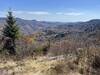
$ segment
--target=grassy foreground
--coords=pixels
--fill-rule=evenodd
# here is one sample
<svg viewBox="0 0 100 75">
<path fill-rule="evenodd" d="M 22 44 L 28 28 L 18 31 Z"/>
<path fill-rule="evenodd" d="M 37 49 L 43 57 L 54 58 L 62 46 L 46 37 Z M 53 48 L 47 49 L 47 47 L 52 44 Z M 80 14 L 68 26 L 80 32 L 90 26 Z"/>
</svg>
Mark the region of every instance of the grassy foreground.
<svg viewBox="0 0 100 75">
<path fill-rule="evenodd" d="M 29 58 L 18 61 L 9 60 L 7 61 L 1 61 L 0 64 L 0 75 L 81 75 L 76 68 L 78 67 L 74 64 L 73 63 L 74 59 L 71 60 L 71 58 L 69 62 L 68 59 L 64 59 L 64 58 L 63 56 L 49 57 L 43 56 L 45 57 L 38 57 L 35 59 Z"/>
</svg>

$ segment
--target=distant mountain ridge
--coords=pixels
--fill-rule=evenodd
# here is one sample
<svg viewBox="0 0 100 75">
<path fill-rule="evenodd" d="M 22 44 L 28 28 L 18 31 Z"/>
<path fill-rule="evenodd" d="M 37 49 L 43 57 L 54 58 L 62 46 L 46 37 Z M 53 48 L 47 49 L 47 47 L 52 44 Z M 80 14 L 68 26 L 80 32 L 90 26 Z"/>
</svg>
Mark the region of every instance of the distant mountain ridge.
<svg viewBox="0 0 100 75">
<path fill-rule="evenodd" d="M 48 22 L 44 21 L 30 20 L 25 20 L 20 18 L 16 18 L 17 25 L 19 26 L 22 32 L 26 34 L 30 34 L 35 31 L 40 30 L 42 30 L 50 27 L 54 27 L 54 26 L 62 24 L 61 22 Z M 0 26 L 3 27 L 4 26 L 6 22 L 5 23 L 6 19 L 7 18 L 0 18 Z"/>
<path fill-rule="evenodd" d="M 89 32 L 90 31 L 99 30 L 100 28 L 100 19 L 93 19 L 89 21 L 85 22 L 74 22 L 70 23 L 72 22 L 69 23 L 65 22 L 67 23 L 63 22 L 50 22 L 44 21 L 30 20 L 25 20 L 20 18 L 16 18 L 16 21 L 22 32 L 26 34 L 31 34 L 35 31 L 43 30 L 50 29 L 59 29 L 59 31 L 62 30 L 69 30 L 84 31 Z M 0 18 L 0 27 L 3 27 L 5 23 L 5 18 Z"/>
</svg>

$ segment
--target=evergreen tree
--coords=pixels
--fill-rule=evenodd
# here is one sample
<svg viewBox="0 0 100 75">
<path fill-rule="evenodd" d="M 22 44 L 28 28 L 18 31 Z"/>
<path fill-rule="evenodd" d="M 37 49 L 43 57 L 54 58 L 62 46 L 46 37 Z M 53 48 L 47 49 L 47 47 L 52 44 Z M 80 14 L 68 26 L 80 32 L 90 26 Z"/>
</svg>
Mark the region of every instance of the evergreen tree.
<svg viewBox="0 0 100 75">
<path fill-rule="evenodd" d="M 3 31 L 4 40 L 5 40 L 4 44 L 3 49 L 6 49 L 7 50 L 9 54 L 15 55 L 16 53 L 16 43 L 15 42 L 17 38 L 18 40 L 19 34 L 19 29 L 17 25 L 16 26 L 16 21 L 13 16 L 11 11 L 9 11 L 8 14 L 6 21 L 6 23 L 5 27 Z"/>
</svg>

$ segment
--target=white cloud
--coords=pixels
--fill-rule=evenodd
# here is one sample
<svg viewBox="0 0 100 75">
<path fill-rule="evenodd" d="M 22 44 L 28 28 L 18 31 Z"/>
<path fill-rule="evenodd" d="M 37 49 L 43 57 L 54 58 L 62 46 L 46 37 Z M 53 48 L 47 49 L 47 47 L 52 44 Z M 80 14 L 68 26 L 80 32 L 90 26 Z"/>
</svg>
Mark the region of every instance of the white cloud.
<svg viewBox="0 0 100 75">
<path fill-rule="evenodd" d="M 65 15 L 75 16 L 79 16 L 84 14 L 85 13 L 81 13 L 77 12 L 79 13 L 75 12 L 70 12 L 72 13 L 65 13 Z"/>
<path fill-rule="evenodd" d="M 16 14 L 22 14 L 26 15 L 24 14 L 31 15 L 40 15 L 38 16 L 43 15 L 57 15 L 58 16 L 59 15 L 66 16 L 64 15 L 69 16 L 77 16 L 84 15 L 84 13 L 80 12 L 58 12 L 54 13 L 45 11 L 13 11 L 15 15 Z M 2 11 L 2 13 L 3 13 L 3 12 Z"/>
<path fill-rule="evenodd" d="M 41 11 L 13 11 L 13 15 L 16 17 L 22 18 L 23 19 L 32 20 L 33 19 L 45 21 L 72 21 L 85 20 L 83 19 L 87 20 L 89 17 L 90 19 L 89 14 L 91 16 L 89 13 L 88 17 L 86 12 L 81 13 L 83 12 L 71 11 L 73 12 L 55 12 Z M 0 17 L 3 17 L 7 15 L 7 12 L 5 11 L 0 11 Z M 77 15 L 77 19 L 76 17 Z"/>
<path fill-rule="evenodd" d="M 65 14 L 61 12 L 57 12 L 56 15 L 63 15 Z"/>
<path fill-rule="evenodd" d="M 25 13 L 25 11 L 13 11 L 14 14 L 21 14 Z"/>
<path fill-rule="evenodd" d="M 41 11 L 38 11 L 34 12 L 26 12 L 29 14 L 41 15 L 50 15 L 50 13 L 48 12 Z"/>
<path fill-rule="evenodd" d="M 45 11 L 12 11 L 16 14 L 23 14 L 36 15 L 50 15 L 50 13 Z"/>
<path fill-rule="evenodd" d="M 66 13 L 60 12 L 55 13 L 58 15 L 62 15 L 71 16 L 79 16 L 84 14 L 85 13 L 75 12 L 68 12 Z"/>
</svg>

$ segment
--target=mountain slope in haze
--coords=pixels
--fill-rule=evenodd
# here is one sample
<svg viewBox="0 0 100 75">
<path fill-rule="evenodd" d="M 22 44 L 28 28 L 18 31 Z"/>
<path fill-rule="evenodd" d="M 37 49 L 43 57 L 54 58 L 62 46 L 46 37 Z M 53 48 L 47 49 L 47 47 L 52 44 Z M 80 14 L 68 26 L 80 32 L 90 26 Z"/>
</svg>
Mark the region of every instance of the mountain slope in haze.
<svg viewBox="0 0 100 75">
<path fill-rule="evenodd" d="M 30 20 L 25 20 L 20 18 L 16 18 L 16 21 L 22 32 L 26 34 L 31 34 L 35 31 L 44 30 L 51 30 L 56 31 L 60 32 L 58 31 L 64 32 L 68 31 L 79 32 L 91 32 L 95 31 L 100 30 L 100 19 L 95 19 L 85 22 L 71 22 L 73 23 L 69 22 L 71 23 L 63 22 L 48 22 L 44 21 Z M 1 31 L 5 23 L 5 18 L 0 18 L 0 29 Z"/>
<path fill-rule="evenodd" d="M 16 18 L 17 25 L 18 25 L 23 33 L 27 34 L 31 34 L 35 31 L 42 30 L 50 27 L 54 27 L 56 25 L 60 25 L 60 22 L 48 22 L 44 21 L 30 20 L 25 20 L 20 18 Z M 5 20 L 7 19 L 3 18 L 0 18 L 0 27 L 3 27 L 5 24 Z"/>
</svg>

